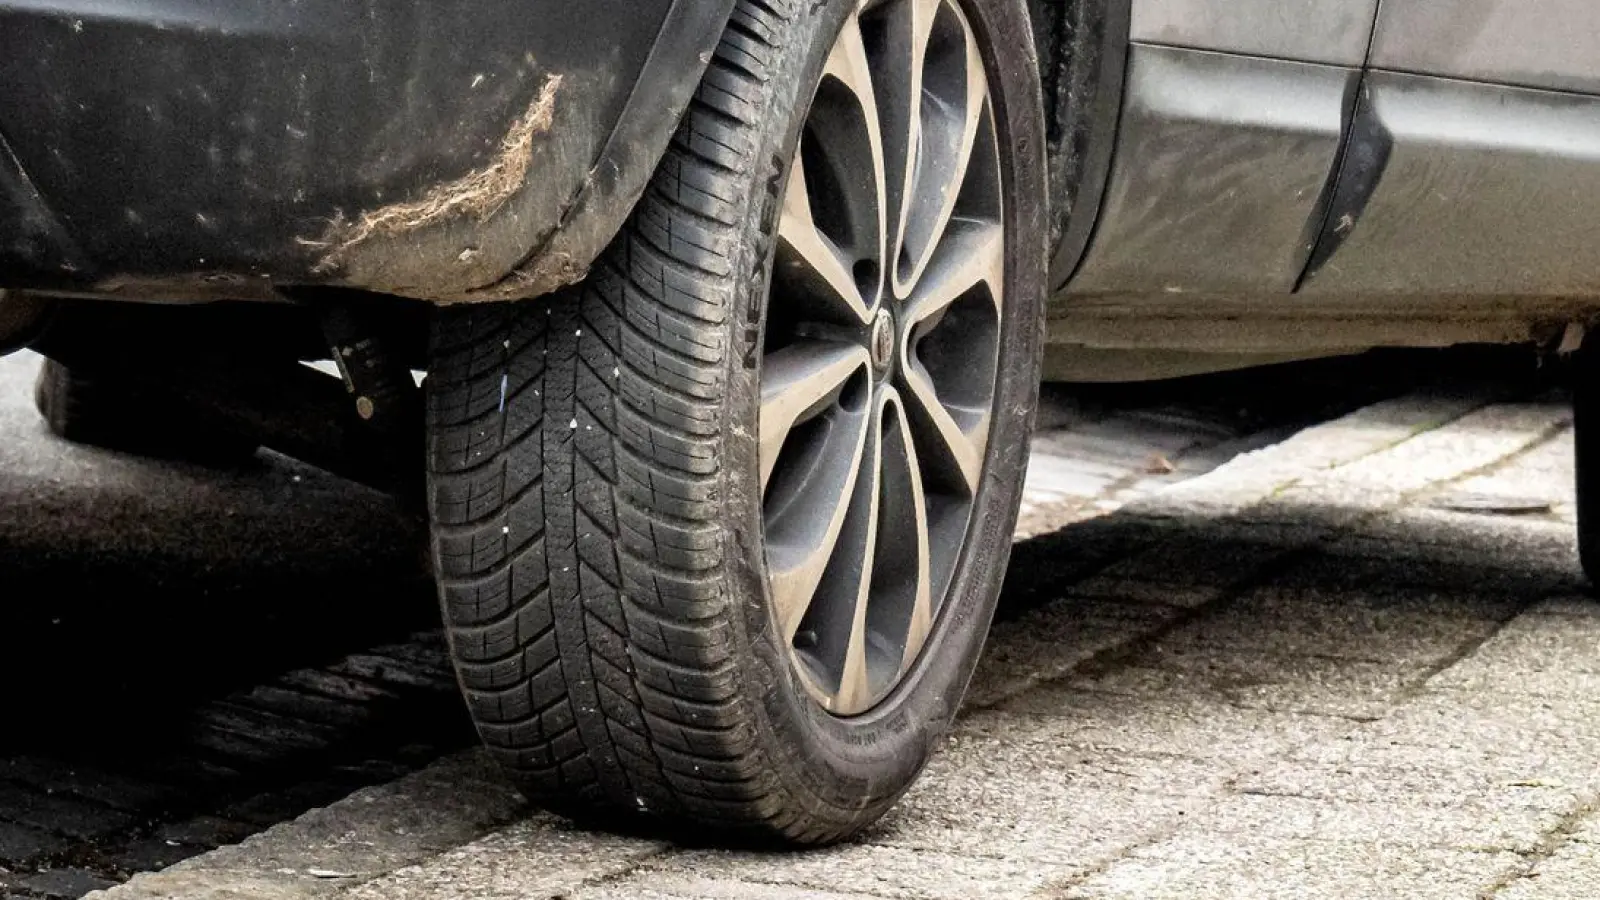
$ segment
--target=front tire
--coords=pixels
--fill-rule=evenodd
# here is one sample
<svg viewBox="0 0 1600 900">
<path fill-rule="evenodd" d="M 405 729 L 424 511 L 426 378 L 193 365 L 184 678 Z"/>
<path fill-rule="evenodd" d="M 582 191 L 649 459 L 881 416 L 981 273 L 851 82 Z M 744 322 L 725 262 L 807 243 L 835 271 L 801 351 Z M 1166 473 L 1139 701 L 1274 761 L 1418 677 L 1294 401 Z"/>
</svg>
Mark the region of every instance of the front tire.
<svg viewBox="0 0 1600 900">
<path fill-rule="evenodd" d="M 433 547 L 451 648 L 473 718 L 492 753 L 530 797 L 578 816 L 649 816 L 710 826 L 729 837 L 820 844 L 848 837 L 878 819 L 915 779 L 953 717 L 982 645 L 1009 554 L 1037 391 L 1045 272 L 1041 114 L 1031 32 L 1022 0 L 892 0 L 868 5 L 741 0 L 677 137 L 629 222 L 580 288 L 539 302 L 447 309 L 437 317 L 428 389 Z"/>
</svg>

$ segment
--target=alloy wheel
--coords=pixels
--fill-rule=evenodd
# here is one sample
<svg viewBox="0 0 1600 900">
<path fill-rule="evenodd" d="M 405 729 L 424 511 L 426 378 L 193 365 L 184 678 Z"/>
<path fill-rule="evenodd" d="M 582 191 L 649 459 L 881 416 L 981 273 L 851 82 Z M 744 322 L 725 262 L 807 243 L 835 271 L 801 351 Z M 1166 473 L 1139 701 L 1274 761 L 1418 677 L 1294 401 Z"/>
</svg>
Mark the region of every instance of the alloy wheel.
<svg viewBox="0 0 1600 900">
<path fill-rule="evenodd" d="M 976 35 L 955 0 L 887 0 L 868 4 L 849 17 L 825 64 L 786 182 L 762 346 L 759 434 L 763 521 L 771 610 L 796 672 L 812 697 L 836 716 L 858 715 L 875 707 L 901 683 L 936 625 L 962 552 L 984 469 L 996 391 L 1005 248 L 1000 159 L 992 102 Z"/>
</svg>

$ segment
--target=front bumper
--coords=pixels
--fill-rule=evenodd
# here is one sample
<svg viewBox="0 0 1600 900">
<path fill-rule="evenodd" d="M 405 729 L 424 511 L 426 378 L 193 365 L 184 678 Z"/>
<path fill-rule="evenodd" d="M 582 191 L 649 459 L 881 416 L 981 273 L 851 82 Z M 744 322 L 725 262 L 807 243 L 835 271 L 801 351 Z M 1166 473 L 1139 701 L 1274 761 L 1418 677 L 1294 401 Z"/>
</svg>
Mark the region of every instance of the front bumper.
<svg viewBox="0 0 1600 900">
<path fill-rule="evenodd" d="M 142 0 L 0 0 L 0 286 L 158 299 L 249 297 L 290 286 L 334 285 L 440 301 L 532 296 L 577 279 L 613 235 L 653 171 L 721 33 L 733 0 Z"/>
</svg>

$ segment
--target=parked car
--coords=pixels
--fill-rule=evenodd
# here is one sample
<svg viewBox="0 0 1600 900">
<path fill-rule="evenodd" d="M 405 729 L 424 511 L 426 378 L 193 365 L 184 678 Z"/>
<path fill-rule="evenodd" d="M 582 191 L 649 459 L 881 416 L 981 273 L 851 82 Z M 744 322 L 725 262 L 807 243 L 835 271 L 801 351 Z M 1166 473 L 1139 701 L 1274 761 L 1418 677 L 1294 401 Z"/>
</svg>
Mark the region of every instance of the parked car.
<svg viewBox="0 0 1600 900">
<path fill-rule="evenodd" d="M 1600 304 L 1600 259 L 1589 231 L 1600 218 L 1600 4 L 1575 0 L 825 0 L 393 0 L 385 4 L 84 0 L 0 1 L 0 348 L 43 352 L 38 405 L 57 434 L 115 448 L 226 459 L 267 445 L 386 489 L 426 511 L 449 645 L 472 716 L 489 751 L 531 798 L 586 820 L 653 817 L 733 838 L 820 844 L 859 833 L 911 785 L 954 716 L 982 645 L 1007 563 L 1039 381 L 1158 378 L 1384 347 L 1506 341 L 1574 351 Z M 1595 413 L 1579 391 L 1580 530 L 1586 565 L 1598 566 Z M 338 380 L 302 364 L 334 360 Z"/>
</svg>

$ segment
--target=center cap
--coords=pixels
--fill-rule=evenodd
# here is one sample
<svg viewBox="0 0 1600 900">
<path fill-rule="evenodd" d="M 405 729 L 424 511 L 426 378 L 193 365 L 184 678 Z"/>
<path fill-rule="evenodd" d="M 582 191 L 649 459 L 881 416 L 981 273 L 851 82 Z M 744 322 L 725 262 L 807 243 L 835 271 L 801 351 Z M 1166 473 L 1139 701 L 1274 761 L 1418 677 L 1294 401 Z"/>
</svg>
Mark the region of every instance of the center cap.
<svg viewBox="0 0 1600 900">
<path fill-rule="evenodd" d="M 886 372 L 892 363 L 894 346 L 895 328 L 893 316 L 887 309 L 880 309 L 873 322 L 870 340 L 870 350 L 874 367 L 880 373 Z"/>
</svg>

